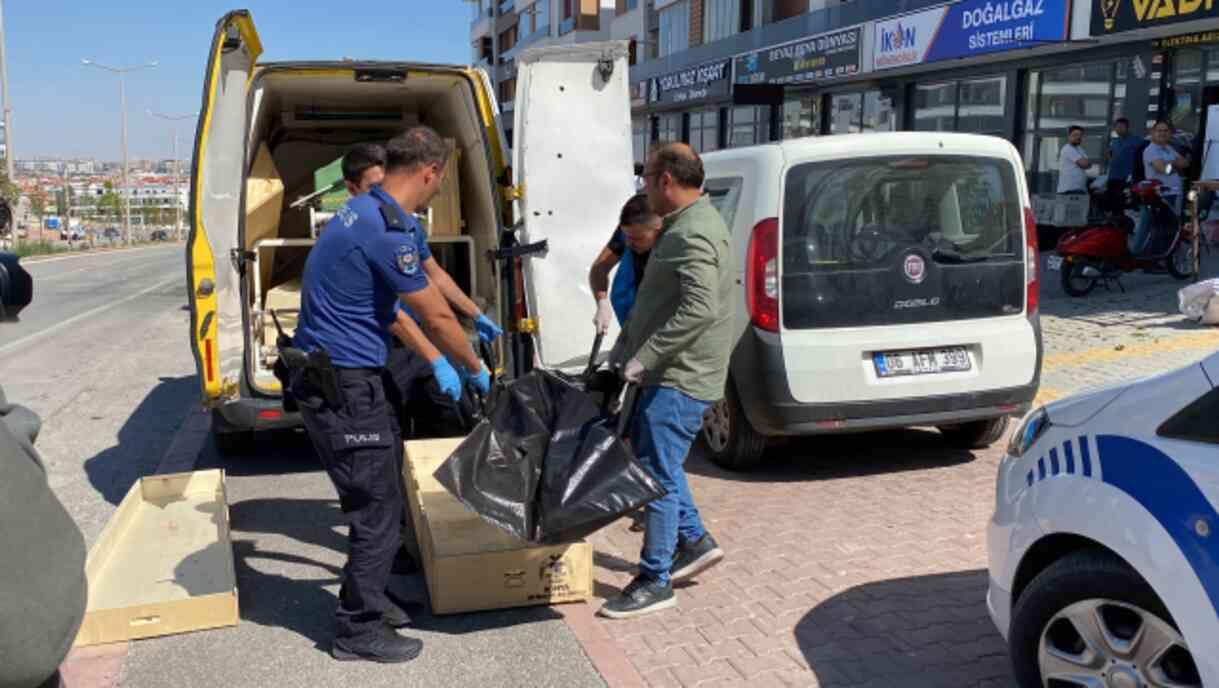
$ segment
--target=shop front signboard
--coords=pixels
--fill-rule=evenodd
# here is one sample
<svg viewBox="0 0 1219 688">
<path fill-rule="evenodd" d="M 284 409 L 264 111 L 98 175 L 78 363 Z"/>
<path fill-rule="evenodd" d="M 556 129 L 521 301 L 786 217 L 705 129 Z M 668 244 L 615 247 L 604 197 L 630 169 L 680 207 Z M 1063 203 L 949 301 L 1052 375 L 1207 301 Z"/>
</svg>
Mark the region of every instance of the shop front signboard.
<svg viewBox="0 0 1219 688">
<path fill-rule="evenodd" d="M 862 53 L 862 28 L 854 27 L 775 46 L 737 57 L 735 65 L 735 80 L 737 84 L 755 85 L 760 84 L 795 84 L 824 81 L 857 74 L 861 71 Z"/>
<path fill-rule="evenodd" d="M 688 104 L 729 97 L 731 82 L 731 59 L 724 59 L 653 78 L 648 81 L 647 102 L 652 105 Z"/>
<path fill-rule="evenodd" d="M 1093 6 L 1091 18 L 1091 35 L 1100 36 L 1147 28 L 1205 19 L 1219 17 L 1219 0 L 1096 0 Z"/>
<path fill-rule="evenodd" d="M 965 0 L 957 3 L 933 8 L 893 19 L 875 22 L 873 53 L 873 69 L 879 70 L 996 53 L 1066 40 L 1069 34 L 1070 2 L 1066 0 Z"/>
</svg>

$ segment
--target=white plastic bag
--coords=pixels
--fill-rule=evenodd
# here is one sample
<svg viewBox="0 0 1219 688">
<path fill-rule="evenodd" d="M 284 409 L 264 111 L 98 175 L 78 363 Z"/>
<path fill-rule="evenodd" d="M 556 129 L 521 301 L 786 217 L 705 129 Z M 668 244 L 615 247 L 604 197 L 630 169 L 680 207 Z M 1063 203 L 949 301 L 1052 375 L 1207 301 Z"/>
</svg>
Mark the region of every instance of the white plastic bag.
<svg viewBox="0 0 1219 688">
<path fill-rule="evenodd" d="M 1179 291 L 1179 305 L 1181 313 L 1189 319 L 1209 325 L 1219 324 L 1219 294 L 1219 279 L 1210 279 L 1185 287 Z"/>
</svg>

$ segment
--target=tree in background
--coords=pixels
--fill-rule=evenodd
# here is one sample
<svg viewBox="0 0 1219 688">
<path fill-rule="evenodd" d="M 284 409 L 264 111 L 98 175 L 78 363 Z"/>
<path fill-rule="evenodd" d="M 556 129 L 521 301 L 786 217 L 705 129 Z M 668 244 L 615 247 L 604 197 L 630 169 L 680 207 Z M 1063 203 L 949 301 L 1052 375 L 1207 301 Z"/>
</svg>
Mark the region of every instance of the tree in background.
<svg viewBox="0 0 1219 688">
<path fill-rule="evenodd" d="M 38 225 L 40 233 L 42 229 L 47 208 L 48 196 L 40 186 L 29 194 L 31 212 L 38 218 Z"/>
<path fill-rule="evenodd" d="M 113 182 L 107 180 L 104 185 L 105 191 L 98 201 L 97 205 L 99 210 L 103 213 L 112 217 L 117 222 L 121 214 L 121 200 L 116 192 L 115 193 Z"/>
</svg>

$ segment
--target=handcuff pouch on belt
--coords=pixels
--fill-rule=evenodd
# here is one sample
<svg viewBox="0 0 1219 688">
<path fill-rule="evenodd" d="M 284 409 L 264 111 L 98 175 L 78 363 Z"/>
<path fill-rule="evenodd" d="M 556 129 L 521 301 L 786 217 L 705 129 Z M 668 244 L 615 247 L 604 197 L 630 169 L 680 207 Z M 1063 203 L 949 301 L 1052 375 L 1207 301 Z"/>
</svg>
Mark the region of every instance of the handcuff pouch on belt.
<svg viewBox="0 0 1219 688">
<path fill-rule="evenodd" d="M 299 411 L 299 401 L 298 394 L 307 390 L 313 391 L 322 397 L 327 405 L 334 409 L 343 408 L 344 401 L 336 370 L 332 364 L 328 354 L 323 350 L 306 352 L 292 346 L 292 340 L 283 330 L 273 310 L 271 315 L 278 332 L 277 341 L 279 356 L 272 371 L 281 384 L 284 410 L 290 412 Z M 306 389 L 302 389 L 297 386 L 298 381 L 303 382 Z"/>
</svg>

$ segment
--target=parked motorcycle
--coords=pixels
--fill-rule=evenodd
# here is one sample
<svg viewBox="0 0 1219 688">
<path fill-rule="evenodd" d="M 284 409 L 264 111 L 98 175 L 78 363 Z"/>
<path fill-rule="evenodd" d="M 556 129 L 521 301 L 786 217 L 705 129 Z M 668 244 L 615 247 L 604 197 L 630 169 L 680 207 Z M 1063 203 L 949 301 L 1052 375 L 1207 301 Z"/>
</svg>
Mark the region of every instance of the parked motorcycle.
<svg viewBox="0 0 1219 688">
<path fill-rule="evenodd" d="M 1136 256 L 1129 251 L 1129 239 L 1135 228 L 1134 222 L 1126 215 L 1116 215 L 1103 222 L 1064 234 L 1057 243 L 1056 254 L 1049 257 L 1047 266 L 1050 271 L 1060 271 L 1062 290 L 1074 297 L 1086 297 L 1099 283 L 1108 288 L 1115 283 L 1124 292 L 1120 279 L 1124 273 L 1142 269 L 1152 271 L 1164 270 L 1180 281 L 1195 276 L 1194 245 L 1188 234 L 1188 226 L 1166 203 L 1161 193 L 1161 181 L 1147 180 L 1133 185 L 1132 195 L 1141 203 L 1150 223 L 1149 237 L 1144 251 Z"/>
</svg>

